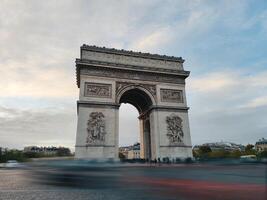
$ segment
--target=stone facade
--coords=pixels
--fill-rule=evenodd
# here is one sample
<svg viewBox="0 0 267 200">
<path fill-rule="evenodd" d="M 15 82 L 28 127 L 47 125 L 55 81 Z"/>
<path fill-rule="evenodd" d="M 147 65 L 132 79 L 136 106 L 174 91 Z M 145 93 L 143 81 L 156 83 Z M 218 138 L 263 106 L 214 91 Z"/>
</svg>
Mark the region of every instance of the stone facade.
<svg viewBox="0 0 267 200">
<path fill-rule="evenodd" d="M 183 64 L 184 60 L 180 58 L 128 51 L 96 47 L 94 46 L 83 45 L 81 48 L 81 58 L 76 59 L 77 84 L 80 89 L 79 100 L 77 103 L 78 121 L 75 154 L 77 158 L 118 158 L 118 130 L 119 108 L 121 103 L 130 103 L 136 107 L 139 112 L 140 130 L 140 154 L 141 158 L 147 158 L 151 159 L 169 157 L 169 158 L 186 157 L 192 157 L 192 151 L 188 115 L 188 108 L 186 103 L 185 86 L 185 79 L 189 76 L 189 72 L 183 69 Z"/>
</svg>

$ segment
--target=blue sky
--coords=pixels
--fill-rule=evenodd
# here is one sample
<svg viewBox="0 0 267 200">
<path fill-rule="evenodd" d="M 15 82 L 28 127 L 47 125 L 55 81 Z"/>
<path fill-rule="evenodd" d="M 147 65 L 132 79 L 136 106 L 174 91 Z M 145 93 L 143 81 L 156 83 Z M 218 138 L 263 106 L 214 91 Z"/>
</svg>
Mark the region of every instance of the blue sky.
<svg viewBox="0 0 267 200">
<path fill-rule="evenodd" d="M 79 48 L 83 43 L 94 45 L 177 56 L 182 56 L 185 60 L 184 68 L 192 72 L 187 81 L 187 96 L 190 120 L 191 135 L 193 144 L 223 140 L 246 144 L 253 143 L 260 138 L 267 136 L 267 15 L 267 0 L 203 1 L 196 0 L 172 1 L 50 1 L 3 1 L 0 5 L 0 127 L 0 146 L 15 147 L 21 148 L 26 145 L 61 145 L 74 147 L 75 139 L 77 118 L 76 113 L 76 101 L 78 97 L 78 90 L 75 80 L 75 58 L 79 57 Z M 138 113 L 128 105 L 120 110 L 120 115 L 123 120 L 120 128 L 122 133 L 120 144 L 130 144 L 137 140 L 138 130 L 136 117 Z"/>
</svg>

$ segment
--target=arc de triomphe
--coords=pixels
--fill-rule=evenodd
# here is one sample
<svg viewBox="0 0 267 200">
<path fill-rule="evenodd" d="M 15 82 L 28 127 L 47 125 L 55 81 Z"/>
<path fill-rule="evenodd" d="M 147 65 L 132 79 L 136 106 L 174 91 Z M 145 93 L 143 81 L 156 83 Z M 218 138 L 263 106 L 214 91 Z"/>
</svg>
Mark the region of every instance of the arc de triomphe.
<svg viewBox="0 0 267 200">
<path fill-rule="evenodd" d="M 168 157 L 171 158 L 192 157 L 191 140 L 189 127 L 188 110 L 185 91 L 185 80 L 189 75 L 189 71 L 183 70 L 183 64 L 184 60 L 180 57 L 174 57 L 106 48 L 93 46 L 83 45 L 80 50 L 80 58 L 76 60 L 77 86 L 80 88 L 79 99 L 77 103 L 78 121 L 75 151 L 76 158 L 118 158 L 119 120 L 119 108 L 121 103 L 129 103 L 136 107 L 139 112 L 141 153 L 141 158 L 146 158 L 151 159 Z"/>
</svg>

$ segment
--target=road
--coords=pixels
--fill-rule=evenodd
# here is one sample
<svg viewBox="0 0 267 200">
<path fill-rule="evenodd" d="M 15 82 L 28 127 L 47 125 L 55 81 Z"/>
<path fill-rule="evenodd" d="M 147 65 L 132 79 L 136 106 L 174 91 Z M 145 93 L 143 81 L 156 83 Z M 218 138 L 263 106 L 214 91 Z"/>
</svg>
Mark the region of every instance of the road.
<svg viewBox="0 0 267 200">
<path fill-rule="evenodd" d="M 12 199 L 34 199 L 43 200 L 52 199 L 77 200 L 88 199 L 92 200 L 97 199 L 154 199 L 158 200 L 167 199 L 179 199 L 183 200 L 204 199 L 217 199 L 228 200 L 232 199 L 263 200 L 267 199 L 266 165 L 260 164 L 226 165 L 204 164 L 181 164 L 177 165 L 163 165 L 159 166 L 139 165 L 127 165 L 127 166 L 96 170 L 82 170 L 73 172 L 61 170 L 45 169 L 49 174 L 42 174 L 42 171 L 34 172 L 34 169 L 0 169 L 0 199 L 7 200 Z M 58 174 L 63 175 L 64 179 L 58 179 Z M 68 184 L 76 181 L 78 184 Z"/>
</svg>

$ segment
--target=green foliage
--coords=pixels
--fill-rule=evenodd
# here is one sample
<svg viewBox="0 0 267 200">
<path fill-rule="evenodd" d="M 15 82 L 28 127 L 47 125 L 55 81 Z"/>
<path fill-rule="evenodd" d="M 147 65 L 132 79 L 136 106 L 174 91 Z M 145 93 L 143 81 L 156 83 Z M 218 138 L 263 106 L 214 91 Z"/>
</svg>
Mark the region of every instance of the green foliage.
<svg viewBox="0 0 267 200">
<path fill-rule="evenodd" d="M 199 156 L 199 155 L 198 151 L 194 150 L 192 150 L 192 153 L 194 158 L 198 158 Z"/>
<path fill-rule="evenodd" d="M 266 150 L 259 152 L 257 155 L 257 157 L 261 159 L 262 158 L 267 158 L 267 150 Z"/>
<path fill-rule="evenodd" d="M 124 154 L 120 152 L 119 153 L 119 158 L 121 159 L 125 159 L 126 158 Z"/>
<path fill-rule="evenodd" d="M 248 144 L 247 146 L 246 144 L 245 151 L 245 155 L 256 155 L 256 150 L 254 149 L 254 145 L 250 144 Z"/>
<path fill-rule="evenodd" d="M 208 146 L 201 146 L 199 147 L 199 151 L 201 154 L 205 154 L 211 152 L 211 148 Z"/>
<path fill-rule="evenodd" d="M 27 160 L 27 159 L 23 153 L 22 151 L 16 150 L 1 150 L 0 158 L 0 162 L 5 162 L 9 160 L 16 160 L 20 162 L 23 162 Z"/>
<path fill-rule="evenodd" d="M 59 147 L 59 148 L 56 155 L 59 156 L 70 156 L 71 154 L 70 149 L 69 148 Z"/>
<path fill-rule="evenodd" d="M 24 162 L 29 160 L 31 158 L 51 157 L 60 156 L 70 156 L 71 154 L 70 149 L 68 148 L 63 147 L 59 147 L 57 152 L 53 154 L 47 154 L 43 152 L 25 152 L 18 150 L 11 149 L 13 150 L 4 149 L 0 148 L 0 162 L 5 162 L 9 160 L 16 160 L 20 162 Z"/>
<path fill-rule="evenodd" d="M 219 158 L 220 158 L 220 159 L 229 157 L 229 152 L 228 152 L 224 150 L 216 150 L 218 151 L 210 152 L 208 154 L 208 158 L 212 159 Z"/>
<path fill-rule="evenodd" d="M 206 148 L 199 148 L 199 150 L 195 151 L 193 151 L 193 156 L 198 159 L 202 160 L 217 159 L 234 158 L 239 159 L 241 155 L 245 154 L 238 150 L 232 151 L 227 151 L 223 149 L 214 151 L 212 151 L 205 147 Z"/>
<path fill-rule="evenodd" d="M 251 144 L 248 144 L 247 146 L 246 144 L 245 151 L 251 151 L 254 147 L 255 146 Z"/>
<path fill-rule="evenodd" d="M 195 151 L 193 151 L 193 156 L 196 158 L 200 159 L 205 160 L 209 158 L 209 153 L 211 152 L 211 148 L 208 146 L 201 146 L 200 145 L 199 150 Z"/>
<path fill-rule="evenodd" d="M 24 156 L 28 158 L 38 158 L 43 157 L 45 156 L 41 153 L 33 152 L 24 152 Z"/>
<path fill-rule="evenodd" d="M 232 158 L 240 158 L 241 155 L 242 157 L 242 152 L 238 150 L 234 150 L 236 151 L 229 152 L 229 157 Z"/>
</svg>

